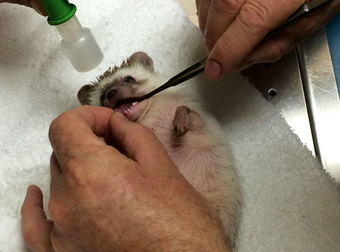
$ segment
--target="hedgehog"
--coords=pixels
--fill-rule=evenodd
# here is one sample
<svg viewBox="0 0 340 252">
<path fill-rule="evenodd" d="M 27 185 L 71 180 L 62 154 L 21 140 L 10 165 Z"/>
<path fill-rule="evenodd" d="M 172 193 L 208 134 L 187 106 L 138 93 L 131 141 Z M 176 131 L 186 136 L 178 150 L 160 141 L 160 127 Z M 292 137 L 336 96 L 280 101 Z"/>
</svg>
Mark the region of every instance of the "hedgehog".
<svg viewBox="0 0 340 252">
<path fill-rule="evenodd" d="M 101 75 L 94 81 L 82 87 L 78 93 L 78 99 L 82 105 L 87 105 L 108 107 L 122 113 L 130 120 L 144 125 L 151 129 L 162 143 L 181 173 L 190 184 L 208 201 L 220 220 L 225 232 L 226 241 L 230 247 L 235 248 L 236 237 L 241 215 L 242 197 L 240 178 L 235 168 L 232 153 L 226 144 L 226 136 L 217 120 L 204 109 L 199 102 L 199 94 L 192 89 L 186 90 L 185 85 L 168 89 L 148 99 L 138 102 L 124 103 L 116 107 L 118 101 L 132 97 L 140 97 L 148 93 L 167 81 L 163 75 L 154 70 L 153 60 L 145 52 L 137 52 L 132 55 L 118 67 L 111 68 Z"/>
</svg>

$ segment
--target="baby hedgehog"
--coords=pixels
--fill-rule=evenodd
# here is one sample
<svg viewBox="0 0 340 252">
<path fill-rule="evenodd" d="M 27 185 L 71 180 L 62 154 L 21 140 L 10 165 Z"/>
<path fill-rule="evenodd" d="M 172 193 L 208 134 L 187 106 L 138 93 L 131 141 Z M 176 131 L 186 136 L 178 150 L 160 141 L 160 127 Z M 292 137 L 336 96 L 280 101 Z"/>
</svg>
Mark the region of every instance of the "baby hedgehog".
<svg viewBox="0 0 340 252">
<path fill-rule="evenodd" d="M 179 170 L 194 188 L 209 201 L 218 214 L 223 226 L 230 246 L 234 246 L 241 211 L 240 207 L 242 200 L 241 189 L 238 175 L 234 168 L 231 153 L 224 141 L 225 135 L 216 119 L 202 109 L 194 89 L 186 90 L 184 85 L 168 89 L 146 100 L 136 103 L 127 103 L 115 108 L 116 102 L 125 98 L 138 97 L 148 93 L 167 81 L 165 77 L 155 72 L 152 59 L 145 52 L 136 52 L 119 67 L 111 68 L 98 78 L 96 82 L 82 87 L 78 94 L 78 98 L 82 105 L 102 106 L 112 108 L 124 114 L 129 120 L 137 122 L 149 127 L 163 144 L 169 155 L 177 166 Z"/>
</svg>

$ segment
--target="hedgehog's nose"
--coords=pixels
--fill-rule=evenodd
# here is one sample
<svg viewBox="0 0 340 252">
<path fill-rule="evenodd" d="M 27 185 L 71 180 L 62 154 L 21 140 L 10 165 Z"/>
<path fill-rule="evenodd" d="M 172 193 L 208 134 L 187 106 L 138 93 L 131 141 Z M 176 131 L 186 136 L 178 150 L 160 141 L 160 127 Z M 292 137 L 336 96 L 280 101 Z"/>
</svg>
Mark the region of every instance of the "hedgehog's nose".
<svg viewBox="0 0 340 252">
<path fill-rule="evenodd" d="M 108 91 L 107 96 L 106 94 L 107 100 L 109 100 L 119 92 L 115 89 L 110 89 L 112 90 Z"/>
</svg>

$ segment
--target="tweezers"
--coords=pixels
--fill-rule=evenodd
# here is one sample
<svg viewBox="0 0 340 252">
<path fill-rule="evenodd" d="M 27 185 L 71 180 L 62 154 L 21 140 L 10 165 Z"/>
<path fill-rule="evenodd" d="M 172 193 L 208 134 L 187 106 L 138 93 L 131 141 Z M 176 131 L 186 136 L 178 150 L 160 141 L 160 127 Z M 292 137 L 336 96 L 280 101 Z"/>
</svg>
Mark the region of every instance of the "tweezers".
<svg viewBox="0 0 340 252">
<path fill-rule="evenodd" d="M 191 66 L 170 79 L 166 83 L 147 94 L 140 97 L 133 97 L 124 99 L 117 101 L 115 108 L 125 103 L 130 102 L 139 102 L 143 100 L 147 99 L 156 94 L 170 87 L 173 87 L 190 79 L 203 72 L 205 67 L 207 56 Z M 267 34 L 263 41 L 269 38 L 303 18 L 315 10 L 327 3 L 334 0 L 313 0 L 310 2 L 302 5 L 287 21 L 277 28 L 273 30 Z"/>
</svg>

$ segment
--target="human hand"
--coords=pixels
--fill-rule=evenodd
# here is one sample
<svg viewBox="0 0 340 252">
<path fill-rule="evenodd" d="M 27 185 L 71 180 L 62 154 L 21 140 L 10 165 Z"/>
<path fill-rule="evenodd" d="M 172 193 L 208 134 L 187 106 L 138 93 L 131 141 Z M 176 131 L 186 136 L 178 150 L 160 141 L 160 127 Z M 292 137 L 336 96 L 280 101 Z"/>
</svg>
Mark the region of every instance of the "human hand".
<svg viewBox="0 0 340 252">
<path fill-rule="evenodd" d="M 315 31 L 327 23 L 340 12 L 340 0 L 335 0 L 329 3 L 310 14 L 306 17 L 280 32 L 269 39 L 261 42 L 269 32 L 277 27 L 290 17 L 301 5 L 310 0 L 206 0 L 196 0 L 197 11 L 198 15 L 200 28 L 205 38 L 207 48 L 210 52 L 205 69 L 206 76 L 210 79 L 215 80 L 219 79 L 229 72 L 239 71 L 255 63 L 264 63 L 276 61 L 289 51 L 295 47 L 298 43 L 312 35 Z"/>
<path fill-rule="evenodd" d="M 38 0 L 0 0 L 0 3 L 5 3 L 3 2 L 18 4 L 33 8 L 35 11 L 44 16 L 47 16 L 47 14 L 40 1 Z"/>
<path fill-rule="evenodd" d="M 185 180 L 167 154 L 164 148 L 152 131 L 142 125 L 128 121 L 123 115 L 106 108 L 83 106 L 61 115 L 52 122 L 50 129 L 50 140 L 53 150 L 51 158 L 51 185 L 49 211 L 53 221 L 47 220 L 42 207 L 42 193 L 37 186 L 28 187 L 27 195 L 22 207 L 22 222 L 24 239 L 29 248 L 36 252 L 47 251 L 206 251 L 230 251 L 225 247 L 223 233 L 209 206 L 196 190 Z"/>
</svg>

